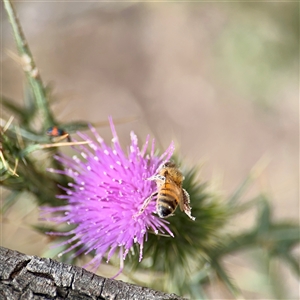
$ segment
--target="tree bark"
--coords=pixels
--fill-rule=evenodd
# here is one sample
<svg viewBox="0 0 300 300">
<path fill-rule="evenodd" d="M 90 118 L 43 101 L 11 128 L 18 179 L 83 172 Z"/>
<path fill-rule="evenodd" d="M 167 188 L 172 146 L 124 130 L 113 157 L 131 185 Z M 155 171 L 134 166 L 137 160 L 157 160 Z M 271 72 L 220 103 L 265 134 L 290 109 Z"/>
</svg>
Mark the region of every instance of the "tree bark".
<svg viewBox="0 0 300 300">
<path fill-rule="evenodd" d="M 0 246 L 0 299 L 11 300 L 20 299 L 24 300 L 49 299 L 78 299 L 83 300 L 87 299 L 108 300 L 116 299 L 129 300 L 157 299 L 162 300 L 182 300 L 184 299 L 174 294 L 167 294 L 146 288 L 131 284 L 98 276 L 81 268 L 74 266 L 58 262 L 48 258 L 42 258 L 26 255 Z"/>
</svg>

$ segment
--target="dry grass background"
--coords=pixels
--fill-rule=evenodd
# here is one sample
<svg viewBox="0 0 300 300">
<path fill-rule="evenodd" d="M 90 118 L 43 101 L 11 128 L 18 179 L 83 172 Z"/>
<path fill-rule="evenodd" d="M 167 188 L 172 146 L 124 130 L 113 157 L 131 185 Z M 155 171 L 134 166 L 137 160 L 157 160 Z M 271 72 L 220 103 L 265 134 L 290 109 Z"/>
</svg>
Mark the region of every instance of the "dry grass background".
<svg viewBox="0 0 300 300">
<path fill-rule="evenodd" d="M 128 143 L 130 130 L 134 130 L 142 140 L 150 132 L 164 149 L 174 139 L 177 145 L 177 152 L 188 165 L 202 165 L 200 180 L 211 181 L 214 188 L 224 195 L 230 195 L 263 156 L 270 162 L 249 192 L 249 197 L 262 189 L 273 201 L 275 218 L 299 219 L 299 126 L 299 3 L 153 3 L 23 2 L 15 3 L 20 20 L 44 82 L 52 82 L 54 88 L 53 107 L 62 123 L 80 119 L 95 122 L 106 120 L 108 115 L 118 118 L 137 116 L 138 121 L 117 126 L 123 146 Z M 8 212 L 2 219 L 1 245 L 27 253 L 40 255 L 45 251 L 47 240 L 31 230 L 29 225 L 34 223 L 37 218 L 37 213 L 31 200 L 25 197 L 18 205 L 20 209 Z M 22 88 L 24 80 L 21 68 L 8 54 L 7 50 L 16 52 L 11 30 L 6 16 L 1 6 L 2 42 L 1 72 L 2 94 L 21 101 L 23 94 Z M 232 276 L 250 289 L 251 281 L 259 287 L 259 279 L 251 262 L 245 262 L 243 256 L 229 259 L 228 266 L 243 276 Z M 253 214 L 236 220 L 236 227 L 247 227 L 252 222 Z M 298 283 L 292 278 L 288 286 L 292 297 L 298 298 Z M 107 140 L 111 137 L 109 128 L 102 127 L 98 130 Z M 252 292 L 251 297 L 260 299 L 262 295 Z M 2 117 L 7 118 L 6 112 L 2 110 Z"/>
</svg>

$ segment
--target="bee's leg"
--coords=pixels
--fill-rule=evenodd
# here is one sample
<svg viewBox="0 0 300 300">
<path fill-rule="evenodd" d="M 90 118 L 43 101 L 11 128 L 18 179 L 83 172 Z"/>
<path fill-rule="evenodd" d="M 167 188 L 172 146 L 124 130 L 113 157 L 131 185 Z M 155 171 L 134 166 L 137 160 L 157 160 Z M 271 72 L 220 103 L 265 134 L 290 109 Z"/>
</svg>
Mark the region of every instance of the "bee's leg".
<svg viewBox="0 0 300 300">
<path fill-rule="evenodd" d="M 195 220 L 195 217 L 191 216 L 191 208 L 189 204 L 190 202 L 190 198 L 188 192 L 184 189 L 182 189 L 183 193 L 182 192 L 183 196 L 183 209 L 186 214 L 193 220 Z"/>
<path fill-rule="evenodd" d="M 142 214 L 145 210 L 148 205 L 152 199 L 153 197 L 157 196 L 157 194 L 159 193 L 155 192 L 153 193 L 147 198 L 145 200 L 141 208 L 138 213 L 137 213 L 132 217 L 136 217 Z"/>
<path fill-rule="evenodd" d="M 148 180 L 153 181 L 157 181 L 156 182 L 161 184 L 165 183 L 166 179 L 166 177 L 158 174 L 152 176 L 148 178 L 146 179 Z"/>
</svg>

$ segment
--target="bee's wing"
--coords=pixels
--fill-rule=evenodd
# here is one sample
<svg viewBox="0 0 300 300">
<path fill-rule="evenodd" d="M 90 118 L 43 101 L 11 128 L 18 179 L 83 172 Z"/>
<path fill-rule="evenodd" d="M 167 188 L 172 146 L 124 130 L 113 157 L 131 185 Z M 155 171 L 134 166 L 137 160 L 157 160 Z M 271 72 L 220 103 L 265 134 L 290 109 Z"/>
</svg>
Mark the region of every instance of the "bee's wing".
<svg viewBox="0 0 300 300">
<path fill-rule="evenodd" d="M 180 209 L 186 213 L 192 220 L 195 220 L 195 218 L 191 216 L 191 208 L 189 204 L 190 202 L 190 198 L 188 192 L 184 189 L 182 189 L 182 198 L 180 202 L 179 203 Z"/>
<path fill-rule="evenodd" d="M 189 204 L 189 195 L 184 189 L 181 189 L 179 193 L 180 193 L 179 202 L 179 206 L 182 212 L 183 211 L 185 210 L 185 202 L 188 201 Z M 188 200 L 186 200 L 187 198 Z"/>
</svg>

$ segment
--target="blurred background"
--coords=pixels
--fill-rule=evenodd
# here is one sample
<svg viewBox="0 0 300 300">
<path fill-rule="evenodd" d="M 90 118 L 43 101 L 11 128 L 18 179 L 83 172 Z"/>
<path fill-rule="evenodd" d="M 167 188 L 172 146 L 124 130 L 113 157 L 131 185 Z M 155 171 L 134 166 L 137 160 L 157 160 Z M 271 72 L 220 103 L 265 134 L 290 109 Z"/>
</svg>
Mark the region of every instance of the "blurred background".
<svg viewBox="0 0 300 300">
<path fill-rule="evenodd" d="M 275 219 L 299 219 L 299 3 L 285 2 L 225 3 L 123 3 L 31 2 L 21 1 L 14 4 L 44 82 L 51 84 L 53 91 L 53 108 L 57 117 L 62 123 L 80 120 L 94 122 L 105 121 L 111 114 L 114 119 L 135 117 L 136 121 L 118 125 L 117 130 L 124 148 L 129 143 L 129 131 L 134 130 L 142 142 L 149 132 L 164 150 L 173 139 L 176 144 L 176 151 L 186 165 L 202 165 L 199 180 L 210 182 L 211 188 L 226 196 L 231 194 L 261 159 L 268 163 L 249 192 L 254 195 L 258 191 L 263 191 L 272 198 Z M 29 197 L 17 203 L 19 210 L 10 210 L 2 217 L 1 245 L 29 254 L 41 255 L 47 250 L 47 238 L 33 231 L 30 226 L 38 219 L 38 211 Z M 17 52 L 9 22 L 1 3 L 2 44 L 1 49 L 1 94 L 21 102 L 23 98 L 24 77 L 21 66 L 12 58 Z M 261 280 L 259 267 L 251 262 L 251 255 L 238 255 L 227 259 L 226 264 L 234 278 L 250 298 L 257 299 L 270 298 L 267 285 Z M 292 300 L 299 298 L 299 283 L 285 269 L 286 288 Z M 235 221 L 232 228 L 246 228 L 252 225 L 253 215 L 249 214 Z M 107 140 L 111 139 L 110 128 L 102 127 L 97 130 Z M 8 119 L 9 115 L 2 110 L 2 118 Z M 218 297 L 227 297 L 219 291 Z M 7 193 L 2 188 L 2 198 Z"/>
</svg>

